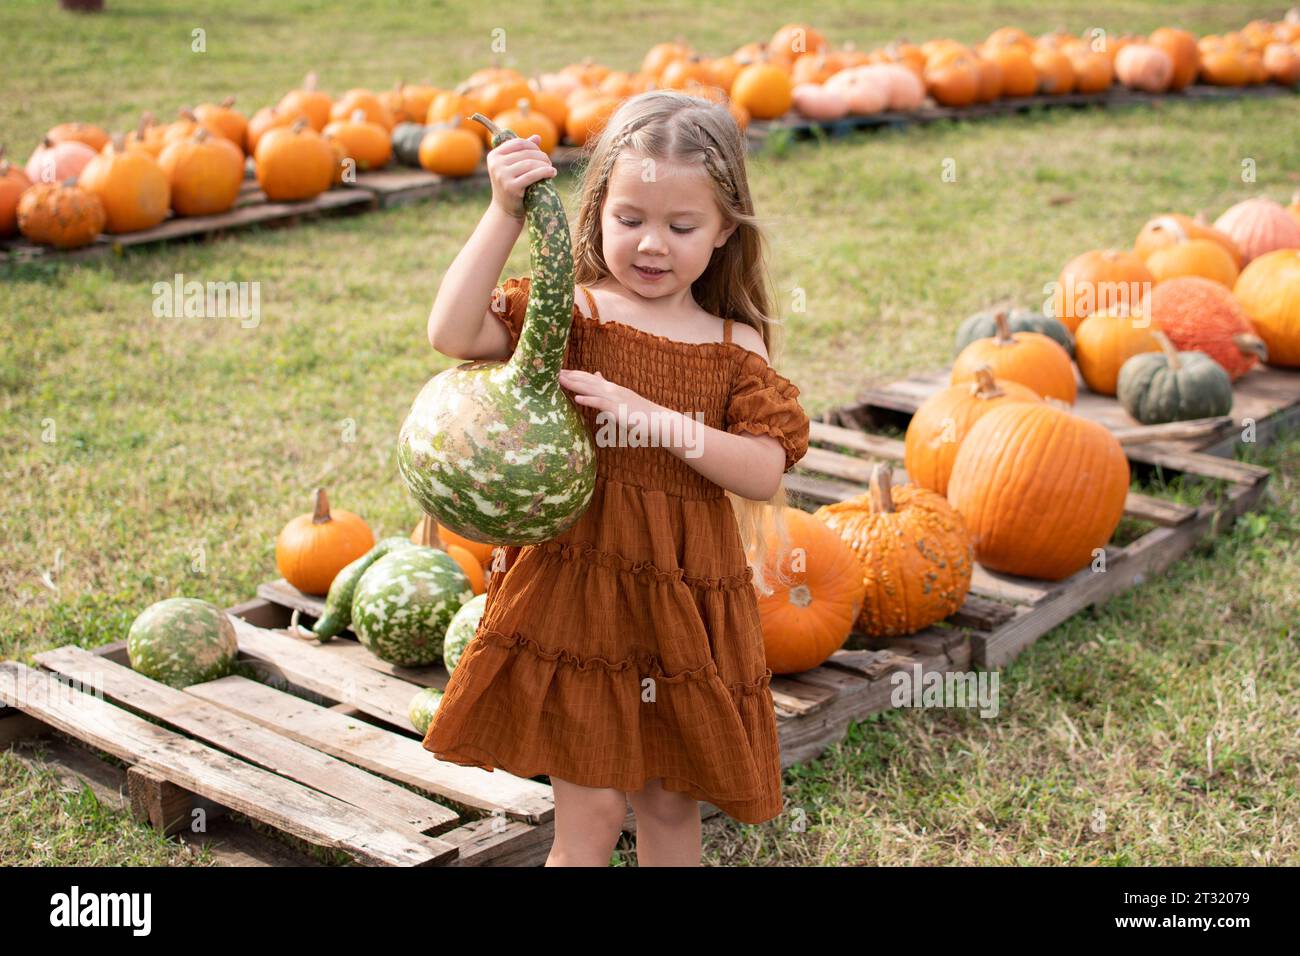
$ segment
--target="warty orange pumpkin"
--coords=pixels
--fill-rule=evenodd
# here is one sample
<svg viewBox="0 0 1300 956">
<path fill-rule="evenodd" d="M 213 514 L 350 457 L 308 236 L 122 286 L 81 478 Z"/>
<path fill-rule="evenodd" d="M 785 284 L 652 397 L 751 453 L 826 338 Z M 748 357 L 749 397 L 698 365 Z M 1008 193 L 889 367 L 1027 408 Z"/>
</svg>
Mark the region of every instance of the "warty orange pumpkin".
<svg viewBox="0 0 1300 956">
<path fill-rule="evenodd" d="M 1158 284 L 1148 302 L 1153 328 L 1164 332 L 1179 351 L 1202 351 L 1220 364 L 1228 374 L 1234 382 L 1269 354 L 1265 340 L 1258 335 L 1249 315 L 1231 291 L 1220 284 L 1200 277 L 1182 277 Z"/>
</svg>

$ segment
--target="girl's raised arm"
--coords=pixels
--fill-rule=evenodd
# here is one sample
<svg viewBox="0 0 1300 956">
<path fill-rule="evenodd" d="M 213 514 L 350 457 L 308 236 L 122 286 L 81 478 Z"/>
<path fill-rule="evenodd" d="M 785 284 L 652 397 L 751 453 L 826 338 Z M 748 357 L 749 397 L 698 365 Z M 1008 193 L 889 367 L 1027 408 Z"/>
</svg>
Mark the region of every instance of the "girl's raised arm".
<svg viewBox="0 0 1300 956">
<path fill-rule="evenodd" d="M 524 224 L 523 195 L 528 184 L 556 175 L 556 170 L 533 137 L 509 139 L 488 153 L 487 162 L 494 198 L 472 235 L 442 278 L 428 322 L 428 336 L 431 346 L 450 357 L 463 359 L 508 358 L 511 353 L 510 332 L 490 315 L 490 296 Z"/>
</svg>

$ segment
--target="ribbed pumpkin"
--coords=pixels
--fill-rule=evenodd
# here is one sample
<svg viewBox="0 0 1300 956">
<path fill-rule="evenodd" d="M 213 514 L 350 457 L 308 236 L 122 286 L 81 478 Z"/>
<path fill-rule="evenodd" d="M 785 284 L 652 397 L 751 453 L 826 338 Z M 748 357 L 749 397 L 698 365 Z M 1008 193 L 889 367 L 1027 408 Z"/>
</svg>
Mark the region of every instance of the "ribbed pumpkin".
<svg viewBox="0 0 1300 956">
<path fill-rule="evenodd" d="M 1114 62 L 1115 73 L 1120 82 L 1130 88 L 1152 93 L 1162 93 L 1168 89 L 1173 79 L 1174 65 L 1172 57 L 1163 49 L 1150 44 L 1133 43 L 1127 46 L 1116 55 Z"/>
<path fill-rule="evenodd" d="M 1138 234 L 1134 244 L 1134 253 L 1145 262 L 1157 251 L 1175 244 L 1186 238 L 1211 240 L 1220 245 L 1228 252 L 1238 269 L 1242 266 L 1241 252 L 1231 238 L 1199 218 L 1194 219 L 1183 214 L 1167 213 L 1149 220 Z"/>
<path fill-rule="evenodd" d="M 858 556 L 866 587 L 858 628 L 868 636 L 894 636 L 914 633 L 949 616 L 962 606 L 969 591 L 973 565 L 972 542 L 961 516 L 937 492 L 911 484 L 892 488 L 890 466 L 881 462 L 872 472 L 870 493 L 822 507 L 814 515 L 833 528 Z"/>
<path fill-rule="evenodd" d="M 276 128 L 269 131 L 258 142 L 255 158 L 257 180 L 271 201 L 290 201 L 311 199 L 328 189 L 333 181 L 336 167 L 335 152 L 323 136 L 310 128 L 305 118 L 299 118 L 291 128 Z"/>
<path fill-rule="evenodd" d="M 1229 208 L 1215 222 L 1215 227 L 1230 236 L 1242 252 L 1244 266 L 1257 257 L 1276 250 L 1300 248 L 1300 226 L 1279 203 L 1267 197 L 1260 196 L 1242 201 Z"/>
<path fill-rule="evenodd" d="M 996 317 L 999 333 L 995 338 L 972 341 L 956 358 L 951 371 L 951 384 L 974 381 L 978 366 L 989 365 L 996 379 L 1018 382 L 1044 398 L 1054 398 L 1073 405 L 1077 394 L 1077 385 L 1073 366 L 1067 352 L 1048 336 L 1032 332 L 1010 333 L 1005 312 L 999 312 Z"/>
<path fill-rule="evenodd" d="M 1183 277 L 1158 284 L 1148 302 L 1153 328 L 1163 331 L 1179 350 L 1204 352 L 1220 364 L 1234 381 L 1257 364 L 1267 353 L 1265 347 L 1267 340 L 1258 335 L 1250 314 L 1230 291 L 1218 283 L 1198 277 Z"/>
<path fill-rule="evenodd" d="M 1259 257 L 1244 269 L 1234 288 L 1234 293 L 1252 320 L 1254 329 L 1267 345 L 1269 365 L 1300 367 L 1300 250 L 1278 250 Z"/>
<path fill-rule="evenodd" d="M 329 117 L 333 121 L 350 119 L 357 110 L 362 110 L 367 120 L 380 126 L 386 131 L 390 132 L 396 121 L 392 113 L 374 93 L 369 90 L 357 88 L 347 91 L 341 98 L 332 104 Z"/>
<path fill-rule="evenodd" d="M 431 126 L 421 140 L 418 151 L 419 164 L 428 171 L 446 177 L 465 177 L 473 174 L 482 160 L 483 150 L 481 139 L 461 125 L 461 121 L 458 116 L 448 123 Z"/>
<path fill-rule="evenodd" d="M 448 91 L 435 96 L 424 122 L 429 126 L 435 126 L 453 121 L 459 118 L 459 126 L 479 138 L 482 145 L 489 146 L 490 142 L 487 134 L 479 125 L 470 121 L 474 114 L 481 111 L 483 107 L 479 100 L 471 95 Z"/>
<path fill-rule="evenodd" d="M 61 183 L 70 178 L 77 178 L 83 170 L 99 153 L 83 142 L 69 140 L 57 143 L 47 138 L 33 152 L 25 166 L 25 174 L 32 183 Z"/>
<path fill-rule="evenodd" d="M 949 483 L 948 500 L 962 516 L 974 542 L 976 559 L 987 569 L 1041 579 L 1061 580 L 1089 565 L 1095 549 L 1105 547 L 1122 517 L 1130 479 L 1127 459 L 1117 439 L 1104 426 L 1046 403 L 1011 403 L 992 410 L 977 421 L 958 450 Z"/>
<path fill-rule="evenodd" d="M 1038 75 L 1038 92 L 1049 95 L 1063 95 L 1071 92 L 1074 87 L 1074 71 L 1069 58 L 1059 50 L 1047 48 L 1038 48 L 1031 55 L 1031 62 Z"/>
<path fill-rule="evenodd" d="M 1177 351 L 1164 332 L 1156 331 L 1155 337 L 1160 346 L 1160 351 L 1135 356 L 1124 364 L 1118 379 L 1118 399 L 1128 413 L 1143 425 L 1229 415 L 1233 405 L 1232 387 L 1226 371 L 1205 353 L 1197 351 Z"/>
<path fill-rule="evenodd" d="M 0 236 L 12 235 L 17 232 L 17 207 L 22 193 L 33 184 L 23 171 L 4 158 L 4 146 L 0 143 Z"/>
<path fill-rule="evenodd" d="M 493 117 L 493 121 L 499 126 L 515 130 L 520 138 L 527 138 L 533 135 L 539 135 L 539 148 L 549 155 L 554 152 L 559 140 L 559 132 L 547 114 L 534 110 L 526 97 L 521 97 L 512 108 L 505 110 Z"/>
<path fill-rule="evenodd" d="M 242 154 L 235 160 L 226 148 L 215 143 L 206 128 L 198 128 L 190 139 L 169 144 L 160 154 L 157 162 L 169 179 L 172 210 L 182 216 L 215 214 L 230 209 L 238 197 L 244 178 L 244 163 Z"/>
<path fill-rule="evenodd" d="M 300 119 L 311 121 L 305 113 L 299 112 L 295 113 L 275 107 L 266 107 L 259 110 L 250 118 L 246 133 L 246 153 L 254 157 L 262 138 L 273 129 L 290 128 Z"/>
<path fill-rule="evenodd" d="M 1184 276 L 1197 276 L 1217 282 L 1230 289 L 1234 284 L 1239 273 L 1238 267 L 1233 257 L 1223 245 L 1210 239 L 1200 238 L 1188 238 L 1184 235 L 1174 243 L 1155 250 L 1146 259 L 1146 263 L 1157 283 Z"/>
<path fill-rule="evenodd" d="M 981 55 L 991 60 L 998 65 L 1001 77 L 1001 96 L 1006 97 L 1021 97 L 1033 95 L 1037 92 L 1039 80 L 1038 74 L 1028 50 L 1018 46 L 1005 46 L 998 48 L 984 47 Z"/>
<path fill-rule="evenodd" d="M 127 149 L 134 149 L 143 150 L 156 159 L 168 144 L 166 137 L 168 127 L 158 124 L 152 112 L 146 110 L 142 115 L 141 120 L 136 129 L 127 133 L 124 139 L 124 144 Z"/>
<path fill-rule="evenodd" d="M 323 130 L 330 120 L 330 113 L 333 102 L 329 95 L 317 89 L 318 78 L 316 72 L 310 72 L 306 76 L 302 87 L 285 94 L 276 107 L 277 112 L 296 118 L 299 114 L 307 117 L 312 128 L 319 132 Z M 248 143 L 248 151 L 250 155 L 255 149 L 256 143 Z"/>
<path fill-rule="evenodd" d="M 975 102 L 979 93 L 980 73 L 973 54 L 963 50 L 953 50 L 935 57 L 926 68 L 924 75 L 927 91 L 939 104 L 952 107 L 965 107 Z"/>
<path fill-rule="evenodd" d="M 1054 315 L 1074 333 L 1083 318 L 1116 304 L 1142 301 L 1155 281 L 1144 262 L 1133 253 L 1111 249 L 1097 249 L 1083 253 L 1067 263 L 1059 277 L 1054 292 Z"/>
<path fill-rule="evenodd" d="M 1106 91 L 1113 85 L 1114 71 L 1111 59 L 1104 53 L 1093 50 L 1085 45 L 1079 45 L 1065 51 L 1075 72 L 1075 91 L 1081 93 L 1093 93 Z"/>
<path fill-rule="evenodd" d="M 1148 38 L 1148 44 L 1164 51 L 1171 58 L 1173 69 L 1167 90 L 1178 91 L 1192 83 L 1199 69 L 1200 55 L 1195 36 L 1184 30 L 1165 27 L 1152 31 Z"/>
<path fill-rule="evenodd" d="M 47 131 L 45 138 L 55 144 L 63 142 L 81 142 L 96 152 L 100 152 L 110 141 L 109 134 L 103 129 L 95 125 L 79 122 L 57 124 Z"/>
<path fill-rule="evenodd" d="M 766 595 L 755 589 L 764 640 L 767 667 L 775 674 L 795 673 L 816 668 L 843 645 L 861 614 L 866 585 L 858 556 L 827 523 L 797 508 L 786 508 L 783 515 L 792 545 L 778 567 L 771 556 L 765 569 L 765 578 L 773 593 Z M 776 540 L 775 524 L 768 516 L 769 540 Z"/>
<path fill-rule="evenodd" d="M 334 120 L 325 127 L 323 135 L 342 144 L 348 157 L 354 159 L 358 172 L 379 169 L 387 165 L 392 155 L 392 143 L 389 131 L 379 124 L 369 121 L 363 111 L 358 108 L 348 119 Z"/>
<path fill-rule="evenodd" d="M 120 136 L 87 165 L 78 179 L 78 184 L 99 197 L 106 213 L 106 231 L 114 233 L 125 233 L 152 228 L 162 222 L 169 210 L 171 194 L 167 175 L 157 161 L 143 151 L 126 150 Z"/>
<path fill-rule="evenodd" d="M 240 147 L 241 153 L 246 145 L 248 120 L 242 113 L 234 109 L 235 96 L 228 96 L 216 104 L 210 103 L 201 104 L 194 109 L 195 118 L 203 125 L 220 133 L 224 138 Z"/>
<path fill-rule="evenodd" d="M 791 108 L 793 84 L 788 73 L 777 66 L 766 62 L 758 62 L 743 68 L 737 75 L 730 92 L 732 99 L 747 110 L 754 119 L 762 120 L 779 118 Z"/>
<path fill-rule="evenodd" d="M 288 582 L 306 594 L 325 595 L 340 570 L 369 551 L 375 544 L 373 533 L 361 516 L 343 509 L 331 509 L 325 489 L 317 488 L 313 511 L 295 517 L 285 525 L 276 540 L 276 560 L 279 571 Z"/>
<path fill-rule="evenodd" d="M 1039 402 L 1042 398 L 1029 388 L 1009 379 L 998 383 L 988 365 L 976 368 L 974 381 L 947 387 L 933 394 L 922 403 L 909 422 L 905 438 L 904 466 L 911 482 L 946 496 L 951 467 L 960 444 L 975 422 L 988 411 L 1002 404 L 1018 401 Z"/>
<path fill-rule="evenodd" d="M 20 197 L 16 211 L 17 224 L 23 235 L 33 242 L 50 245 L 60 248 L 76 248 L 90 243 L 103 229 L 106 217 L 102 203 L 96 195 L 78 186 L 72 178 L 62 183 L 38 183 L 25 190 Z"/>
<path fill-rule="evenodd" d="M 1047 335 L 1063 347 L 1072 358 L 1075 346 L 1073 334 L 1058 320 L 1029 309 L 1013 308 L 1005 315 L 1010 332 L 1035 332 Z M 954 355 L 959 354 L 967 345 L 978 339 L 997 337 L 998 331 L 996 313 L 1007 310 L 991 309 L 974 314 L 963 321 L 957 332 Z"/>
<path fill-rule="evenodd" d="M 1080 324 L 1076 333 L 1076 361 L 1083 379 L 1095 394 L 1114 395 L 1120 369 L 1126 360 L 1135 354 L 1158 350 L 1159 346 L 1152 334 L 1150 318 L 1137 308 L 1130 310 L 1128 306 L 1117 305 L 1088 316 Z"/>
</svg>

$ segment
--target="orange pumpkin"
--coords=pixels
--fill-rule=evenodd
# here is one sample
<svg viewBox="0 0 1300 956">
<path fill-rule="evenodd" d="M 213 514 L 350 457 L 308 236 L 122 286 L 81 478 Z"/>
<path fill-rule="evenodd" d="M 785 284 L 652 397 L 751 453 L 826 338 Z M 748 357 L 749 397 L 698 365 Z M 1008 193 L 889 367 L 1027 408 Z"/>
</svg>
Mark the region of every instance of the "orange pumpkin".
<svg viewBox="0 0 1300 956">
<path fill-rule="evenodd" d="M 1267 338 L 1257 333 L 1258 326 L 1251 324 L 1253 315 L 1229 290 L 1218 283 L 1199 277 L 1181 277 L 1157 284 L 1148 303 L 1153 328 L 1165 333 L 1179 351 L 1202 351 L 1220 364 L 1233 382 L 1254 367 L 1259 360 L 1271 352 Z"/>
<path fill-rule="evenodd" d="M 445 539 L 440 532 L 446 532 L 434 519 L 425 515 L 417 525 L 410 539 L 417 544 L 442 550 L 455 560 L 467 577 L 475 594 L 483 594 L 486 589 L 485 565 L 474 552 L 465 547 Z"/>
<path fill-rule="evenodd" d="M 949 483 L 948 500 L 961 515 L 974 541 L 976 559 L 989 570 L 1057 581 L 1085 568 L 1094 558 L 1094 552 L 1106 545 L 1122 517 L 1130 481 L 1129 466 L 1121 444 L 1106 427 L 1048 403 L 1017 402 L 993 409 L 975 423 L 958 451 Z"/>
<path fill-rule="evenodd" d="M 246 132 L 246 153 L 254 156 L 263 136 L 273 129 L 289 128 L 299 119 L 310 120 L 306 113 L 299 112 L 295 113 L 275 107 L 264 107 L 256 112 L 250 119 Z"/>
<path fill-rule="evenodd" d="M 1115 74 L 1121 83 L 1130 88 L 1152 93 L 1163 93 L 1168 89 L 1174 75 L 1174 62 L 1171 56 L 1161 48 L 1148 44 L 1133 43 L 1127 46 L 1116 55 L 1114 62 Z"/>
<path fill-rule="evenodd" d="M 972 542 L 961 516 L 937 492 L 912 484 L 892 488 L 890 467 L 882 462 L 872 472 L 870 493 L 822 507 L 814 514 L 835 530 L 858 556 L 866 590 L 858 627 L 868 636 L 892 636 L 916 633 L 960 609 L 969 592 L 973 563 Z"/>
<path fill-rule="evenodd" d="M 1158 351 L 1160 347 L 1153 335 L 1149 316 L 1136 308 L 1131 311 L 1127 305 L 1114 305 L 1089 315 L 1081 322 L 1076 332 L 1075 358 L 1084 381 L 1094 393 L 1115 396 L 1120 368 L 1128 358 L 1143 352 Z"/>
<path fill-rule="evenodd" d="M 861 614 L 866 585 L 859 557 L 828 524 L 808 513 L 794 508 L 784 508 L 783 516 L 792 545 L 778 566 L 772 554 L 768 557 L 763 576 L 772 593 L 766 595 L 755 587 L 768 667 L 775 674 L 795 673 L 816 668 L 843 645 Z M 775 522 L 767 516 L 769 540 L 776 541 Z"/>
<path fill-rule="evenodd" d="M 4 146 L 0 143 L 0 237 L 14 234 L 18 231 L 17 222 L 17 207 L 21 196 L 32 184 L 25 172 L 4 158 Z"/>
<path fill-rule="evenodd" d="M 81 142 L 97 152 L 101 151 L 110 141 L 110 137 L 106 131 L 96 125 L 78 122 L 57 124 L 46 133 L 46 137 L 51 143 L 70 142 Z"/>
<path fill-rule="evenodd" d="M 962 50 L 950 51 L 935 57 L 925 71 L 924 78 L 928 93 L 941 105 L 953 107 L 964 107 L 976 102 L 980 89 L 980 70 L 973 55 Z"/>
<path fill-rule="evenodd" d="M 1067 263 L 1057 281 L 1053 297 L 1055 317 L 1073 332 L 1088 315 L 1116 304 L 1137 303 L 1145 297 L 1154 283 L 1154 278 L 1144 262 L 1133 253 L 1111 249 L 1087 251 Z"/>
<path fill-rule="evenodd" d="M 988 411 L 1002 404 L 1017 401 L 1041 402 L 1041 397 L 1030 388 L 1010 380 L 996 381 L 991 368 L 986 365 L 975 368 L 975 381 L 949 386 L 933 394 L 920 405 L 908 425 L 905 438 L 904 466 L 910 481 L 945 496 L 953 460 L 962 441 L 975 422 Z"/>
<path fill-rule="evenodd" d="M 1286 43 L 1274 42 L 1266 47 L 1263 54 L 1263 64 L 1270 80 L 1276 83 L 1288 86 L 1293 86 L 1300 81 L 1300 50 Z"/>
<path fill-rule="evenodd" d="M 194 114 L 199 123 L 217 132 L 228 140 L 239 146 L 242 151 L 246 142 L 248 120 L 238 111 L 234 109 L 235 96 L 228 96 L 217 104 L 202 104 L 194 108 Z"/>
<path fill-rule="evenodd" d="M 258 181 L 268 198 L 273 201 L 293 201 L 311 199 L 328 189 L 333 181 L 337 165 L 333 149 L 322 135 L 311 129 L 306 118 L 299 118 L 292 127 L 272 129 L 260 139 L 255 156 L 256 173 Z"/>
<path fill-rule="evenodd" d="M 459 127 L 478 137 L 484 147 L 490 147 L 490 133 L 480 124 L 470 121 L 474 113 L 483 113 L 483 105 L 475 96 L 453 92 L 445 92 L 434 98 L 425 120 L 427 125 L 434 126 L 450 122 L 456 118 L 460 119 Z"/>
<path fill-rule="evenodd" d="M 496 115 L 491 117 L 498 126 L 512 130 L 519 138 L 527 138 L 532 135 L 538 135 L 540 140 L 538 146 L 548 155 L 552 154 L 558 144 L 559 133 L 555 125 L 545 113 L 533 109 L 527 97 L 521 97 L 513 108 L 507 109 Z"/>
<path fill-rule="evenodd" d="M 169 143 L 166 136 L 169 127 L 159 125 L 151 112 L 145 111 L 142 115 L 141 120 L 136 129 L 127 133 L 124 139 L 124 144 L 127 149 L 140 149 L 157 158 Z"/>
<path fill-rule="evenodd" d="M 346 566 L 369 551 L 375 544 L 373 533 L 365 521 L 355 513 L 342 509 L 331 510 L 325 488 L 317 488 L 315 495 L 314 511 L 296 516 L 284 526 L 277 538 L 275 547 L 277 567 L 287 581 L 305 594 L 326 595 L 336 575 Z"/>
<path fill-rule="evenodd" d="M 593 137 L 599 135 L 614 112 L 620 104 L 619 100 L 610 97 L 598 96 L 579 103 L 569 102 L 570 111 L 566 121 L 565 132 L 567 138 L 576 145 L 583 146 Z"/>
<path fill-rule="evenodd" d="M 1223 247 L 1239 269 L 1242 263 L 1242 254 L 1231 237 L 1201 220 L 1176 213 L 1167 213 L 1149 220 L 1138 234 L 1134 244 L 1134 253 L 1145 262 L 1158 250 L 1174 245 L 1187 238 L 1211 240 Z"/>
<path fill-rule="evenodd" d="M 306 75 L 302 88 L 286 93 L 279 102 L 276 108 L 279 113 L 287 115 L 292 118 L 302 115 L 307 117 L 312 128 L 318 132 L 322 131 L 329 121 L 333 101 L 329 95 L 317 89 L 317 73 L 310 72 Z M 247 149 L 250 154 L 256 149 L 256 143 L 248 142 Z"/>
<path fill-rule="evenodd" d="M 1230 290 L 1235 283 L 1239 270 L 1234 258 L 1222 244 L 1206 238 L 1188 238 L 1185 233 L 1173 244 L 1159 248 L 1146 258 L 1146 263 L 1157 283 L 1184 276 L 1199 276 L 1218 282 Z"/>
<path fill-rule="evenodd" d="M 1069 57 L 1059 50 L 1039 47 L 1031 56 L 1031 62 L 1038 75 L 1038 92 L 1050 95 L 1061 95 L 1069 93 L 1073 90 L 1075 81 L 1074 72 Z"/>
<path fill-rule="evenodd" d="M 977 380 L 977 370 L 982 366 L 988 366 L 997 380 L 1016 382 L 1045 398 L 1054 398 L 1073 405 L 1077 394 L 1077 386 L 1073 367 L 1068 352 L 1058 343 L 1046 335 L 1035 332 L 1010 332 L 1005 311 L 996 315 L 998 336 L 971 341 L 957 357 L 952 367 L 950 382 L 954 385 Z"/>
<path fill-rule="evenodd" d="M 347 156 L 355 161 L 357 170 L 364 171 L 379 169 L 387 165 L 392 155 L 392 146 L 389 132 L 379 125 L 368 120 L 364 112 L 358 108 L 348 120 L 335 120 L 325 127 L 323 135 L 342 144 Z"/>
<path fill-rule="evenodd" d="M 1111 59 L 1104 53 L 1094 50 L 1081 43 L 1066 51 L 1075 73 L 1075 90 L 1081 93 L 1094 93 L 1107 91 L 1113 83 L 1113 65 Z"/>
<path fill-rule="evenodd" d="M 375 94 L 369 90 L 357 88 L 348 91 L 331 106 L 330 115 L 331 120 L 349 120 L 358 109 L 365 114 L 367 120 L 378 125 L 387 131 L 391 131 L 396 122 L 391 112 Z"/>
<path fill-rule="evenodd" d="M 232 157 L 227 149 L 215 143 L 206 128 L 199 127 L 189 140 L 170 143 L 159 155 L 158 164 L 167 176 L 171 191 L 171 205 L 176 214 L 184 216 L 216 214 L 230 209 L 237 199 L 244 179 L 244 158 L 241 151 L 237 160 Z"/>
<path fill-rule="evenodd" d="M 1184 30 L 1165 27 L 1154 30 L 1149 36 L 1148 44 L 1160 49 L 1170 57 L 1173 67 L 1171 79 L 1167 88 L 1171 91 L 1178 91 L 1189 85 L 1196 77 L 1200 64 L 1200 53 L 1194 35 Z"/>
<path fill-rule="evenodd" d="M 103 229 L 106 218 L 103 205 L 98 196 L 78 186 L 74 180 L 70 179 L 60 183 L 37 183 L 26 189 L 19 199 L 15 213 L 18 228 L 30 241 L 66 249 L 88 245 Z"/>
<path fill-rule="evenodd" d="M 770 63 L 762 62 L 745 67 L 737 76 L 731 90 L 731 98 L 746 110 L 751 117 L 762 120 L 775 119 L 784 115 L 791 108 L 793 85 L 790 76 L 786 71 Z"/>
<path fill-rule="evenodd" d="M 447 547 L 454 545 L 462 548 L 472 554 L 482 567 L 486 567 L 490 564 L 496 545 L 473 541 L 458 534 L 443 526 L 434 519 L 425 514 L 417 524 L 410 537 L 412 542 L 419 544 L 423 542 L 426 535 L 436 535 L 436 539 Z M 429 522 L 434 523 L 432 528 L 426 527 Z"/>
<path fill-rule="evenodd" d="M 1300 249 L 1283 249 L 1267 253 L 1253 260 L 1242 272 L 1234 288 L 1235 295 L 1253 322 L 1254 329 L 1267 345 L 1269 365 L 1300 367 Z"/>
<path fill-rule="evenodd" d="M 1038 91 L 1039 77 L 1030 53 L 1020 46 L 1003 46 L 991 48 L 986 47 L 981 55 L 997 64 L 1001 74 L 1001 96 L 1006 97 L 1022 97 L 1032 95 Z"/>
<path fill-rule="evenodd" d="M 107 232 L 120 233 L 138 231 L 151 228 L 161 223 L 169 211 L 171 194 L 167 175 L 157 161 L 141 150 L 126 150 L 120 136 L 84 168 L 77 182 L 81 187 L 98 196 L 104 207 Z"/>
<path fill-rule="evenodd" d="M 421 167 L 438 175 L 452 177 L 464 177 L 473 174 L 480 164 L 484 151 L 481 139 L 462 126 L 461 121 L 459 117 L 452 121 L 429 129 L 421 140 L 418 153 Z"/>
</svg>

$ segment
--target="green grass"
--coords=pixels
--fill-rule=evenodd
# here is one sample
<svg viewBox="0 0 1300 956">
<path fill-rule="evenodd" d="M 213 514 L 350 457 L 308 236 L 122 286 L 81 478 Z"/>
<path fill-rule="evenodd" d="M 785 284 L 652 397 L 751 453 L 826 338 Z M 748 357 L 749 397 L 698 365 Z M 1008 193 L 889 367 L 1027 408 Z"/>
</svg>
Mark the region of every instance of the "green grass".
<svg viewBox="0 0 1300 956">
<path fill-rule="evenodd" d="M 409 530 L 419 513 L 397 476 L 392 448 L 409 403 L 427 377 L 453 363 L 429 349 L 423 328 L 439 279 L 484 210 L 487 192 L 468 192 L 429 204 L 66 265 L 43 263 L 0 269 L 0 455 L 6 480 L 0 491 L 0 656 L 19 659 L 66 642 L 90 647 L 118 639 L 150 602 L 182 593 L 230 606 L 275 574 L 274 536 L 323 483 L 337 505 L 363 513 L 379 536 Z M 761 827 L 710 826 L 709 862 L 874 862 L 1297 863 L 1295 779 L 1297 522 L 1300 438 L 1263 451 L 1277 497 L 1230 536 L 1198 548 L 1163 577 L 1055 629 L 1003 674 L 1000 718 L 902 710 L 856 725 L 846 742 L 787 775 L 787 804 L 806 813 L 807 829 L 792 832 L 788 816 Z M 1293 98 L 1108 111 L 1066 111 L 795 144 L 749 163 L 757 208 L 769 223 L 777 287 L 806 293 L 807 311 L 789 312 L 778 367 L 800 386 L 809 413 L 851 401 L 867 379 L 945 364 L 961 318 L 1005 296 L 1036 304 L 1065 261 L 1086 248 L 1128 244 L 1148 216 L 1171 209 L 1210 213 L 1259 191 L 1284 199 L 1300 178 Z M 0 54 L 10 67 L 0 108 L 0 139 L 28 143 L 55 120 L 81 118 L 122 126 L 146 106 L 160 111 L 236 89 L 249 109 L 275 98 L 314 65 L 329 88 L 390 83 L 394 75 L 450 83 L 487 61 L 491 27 L 506 25 L 516 66 L 546 70 L 588 53 L 615 66 L 634 67 L 651 38 L 681 34 L 709 52 L 738 46 L 736 8 L 656 4 L 628 31 L 626 7 L 594 5 L 578 19 L 545 4 L 501 14 L 446 3 L 425 16 L 375 3 L 236 7 L 208 26 L 208 54 L 188 53 L 192 14 L 110 0 L 106 18 L 54 16 L 50 2 L 8 4 Z M 976 39 L 1000 24 L 1141 31 L 1169 21 L 1208 33 L 1282 8 L 1102 2 L 1087 17 L 1021 2 L 916 8 L 896 3 L 832 6 L 814 21 L 835 39 L 871 45 L 901 34 Z M 7 755 L 0 755 L 0 819 L 19 806 L 31 811 L 0 831 L 0 859 L 27 862 L 192 862 L 118 814 L 93 815 Z M 232 320 L 154 318 L 151 287 L 180 271 L 187 279 L 260 282 L 262 321 L 253 329 Z M 786 21 L 787 7 L 764 1 L 745 20 L 760 36 Z M 1143 489 L 1194 504 L 1205 488 Z M 527 272 L 527 248 L 519 243 L 505 274 Z M 1235 690 L 1252 674 L 1258 699 L 1248 707 Z M 1254 159 L 1259 183 L 1241 182 L 1241 160 Z M 559 183 L 572 212 L 577 183 L 565 174 Z M 1205 764 L 1205 733 L 1215 734 L 1213 774 Z M 942 181 L 944 160 L 956 161 L 957 182 Z M 1099 806 L 1109 822 L 1097 833 L 1088 824 Z"/>
</svg>

